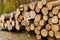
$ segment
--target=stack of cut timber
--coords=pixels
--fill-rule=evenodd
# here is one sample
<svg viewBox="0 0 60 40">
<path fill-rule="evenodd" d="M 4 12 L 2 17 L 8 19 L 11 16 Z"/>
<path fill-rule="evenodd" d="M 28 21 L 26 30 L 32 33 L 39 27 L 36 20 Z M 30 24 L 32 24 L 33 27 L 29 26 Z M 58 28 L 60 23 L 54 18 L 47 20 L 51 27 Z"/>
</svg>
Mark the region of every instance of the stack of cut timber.
<svg viewBox="0 0 60 40">
<path fill-rule="evenodd" d="M 39 1 L 33 2 L 29 4 L 24 4 L 19 6 L 19 8 L 15 9 L 17 10 L 8 14 L 2 14 L 0 18 L 0 29 L 8 29 L 9 31 L 15 28 L 16 30 L 20 30 L 24 28 L 25 28 L 25 30 L 29 31 L 27 32 L 31 31 L 34 31 L 36 35 L 37 39 L 41 39 L 43 35 L 43 37 L 48 37 L 48 40 L 54 40 L 54 38 L 55 36 L 58 40 L 60 37 L 60 1 L 58 0 L 43 0 Z M 24 31 L 24 30 L 23 29 L 23 31 Z"/>
</svg>

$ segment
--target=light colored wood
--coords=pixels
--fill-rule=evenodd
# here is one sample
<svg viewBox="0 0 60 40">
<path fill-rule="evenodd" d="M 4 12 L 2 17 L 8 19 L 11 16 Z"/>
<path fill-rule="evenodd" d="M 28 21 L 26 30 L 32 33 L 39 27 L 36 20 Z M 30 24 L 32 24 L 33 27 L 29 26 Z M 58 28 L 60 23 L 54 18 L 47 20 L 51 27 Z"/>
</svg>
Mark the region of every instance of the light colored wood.
<svg viewBox="0 0 60 40">
<path fill-rule="evenodd" d="M 31 18 L 35 18 L 36 14 L 35 11 L 30 11 L 30 16 Z"/>
<path fill-rule="evenodd" d="M 18 21 L 17 20 L 15 26 L 16 30 L 20 30 L 20 26 Z"/>
<path fill-rule="evenodd" d="M 53 17 L 53 13 L 51 12 L 49 12 L 49 17 Z"/>
<path fill-rule="evenodd" d="M 48 2 L 46 5 L 46 7 L 50 10 L 56 6 L 59 6 L 60 5 L 60 1 L 54 1 L 52 2 Z"/>
<path fill-rule="evenodd" d="M 41 35 L 40 34 L 38 35 L 37 33 L 36 37 L 38 40 L 41 39 Z"/>
<path fill-rule="evenodd" d="M 49 32 L 49 36 L 52 37 L 54 37 L 54 31 L 50 30 Z"/>
<path fill-rule="evenodd" d="M 53 31 L 55 32 L 59 31 L 59 25 L 53 25 L 55 24 L 51 25 Z"/>
<path fill-rule="evenodd" d="M 43 7 L 42 10 L 41 10 L 43 15 L 47 15 L 48 13 L 48 9 L 45 7 Z"/>
<path fill-rule="evenodd" d="M 19 22 L 22 22 L 23 16 L 21 14 L 18 19 Z"/>
<path fill-rule="evenodd" d="M 54 23 L 58 23 L 58 17 L 57 16 L 53 16 L 51 20 L 53 24 Z"/>
<path fill-rule="evenodd" d="M 24 20 L 30 17 L 30 13 L 28 12 L 24 12 L 24 16 L 23 14 Z"/>
<path fill-rule="evenodd" d="M 48 20 L 48 16 L 46 15 L 44 15 L 43 18 L 43 20 L 47 21 Z"/>
<path fill-rule="evenodd" d="M 0 29 L 3 29 L 4 28 L 4 24 L 2 23 L 0 23 Z"/>
<path fill-rule="evenodd" d="M 45 24 L 45 22 L 42 18 L 39 22 L 39 25 L 44 26 Z"/>
<path fill-rule="evenodd" d="M 47 37 L 48 35 L 48 31 L 46 29 L 42 29 L 41 31 L 41 35 L 44 37 Z"/>
<path fill-rule="evenodd" d="M 24 26 L 28 26 L 29 25 L 29 21 L 27 20 L 22 20 L 21 24 Z"/>
<path fill-rule="evenodd" d="M 28 5 L 24 5 L 24 11 L 28 11 Z"/>
<path fill-rule="evenodd" d="M 28 26 L 24 28 L 28 31 L 30 31 L 30 27 Z"/>
<path fill-rule="evenodd" d="M 35 28 L 34 30 L 35 34 L 40 34 L 40 30 L 38 30 Z"/>
<path fill-rule="evenodd" d="M 42 0 L 43 5 L 46 5 L 47 3 L 53 1 L 57 1 L 55 0 Z"/>
<path fill-rule="evenodd" d="M 17 7 L 16 12 L 16 14 L 19 15 L 20 13 L 20 11 Z"/>
<path fill-rule="evenodd" d="M 58 40 L 60 37 L 60 32 L 55 32 L 55 36 Z"/>
<path fill-rule="evenodd" d="M 59 26 L 60 24 L 60 19 L 59 21 Z"/>
<path fill-rule="evenodd" d="M 46 24 L 46 29 L 49 30 L 51 29 L 51 25 L 50 24 Z"/>
<path fill-rule="evenodd" d="M 41 30 L 43 28 L 40 26 L 38 26 L 34 29 Z"/>
<path fill-rule="evenodd" d="M 35 20 L 34 21 L 34 25 L 37 26 L 39 25 L 39 22 Z"/>
<path fill-rule="evenodd" d="M 54 7 L 52 11 L 52 13 L 56 15 L 56 13 L 57 15 L 60 9 L 60 6 L 56 6 L 58 7 Z"/>
<path fill-rule="evenodd" d="M 35 28 L 34 24 L 30 24 L 30 30 L 34 30 Z"/>
<path fill-rule="evenodd" d="M 60 11 L 58 14 L 58 18 L 60 18 Z"/>
<path fill-rule="evenodd" d="M 22 3 L 19 7 L 20 11 L 21 11 L 25 10 L 23 9 L 24 5 Z"/>
<path fill-rule="evenodd" d="M 49 24 L 53 24 L 51 19 L 53 18 L 49 18 L 48 21 Z"/>
<path fill-rule="evenodd" d="M 30 9 L 33 10 L 34 10 L 35 6 L 36 6 L 36 2 L 31 2 L 29 5 Z"/>
<path fill-rule="evenodd" d="M 10 22 L 12 23 L 12 26 L 15 26 L 15 21 Z"/>
<path fill-rule="evenodd" d="M 36 20 L 37 22 L 40 21 L 41 17 L 41 15 L 40 14 L 36 14 L 35 18 L 35 22 Z"/>
<path fill-rule="evenodd" d="M 43 6 L 42 1 L 40 1 L 37 3 L 37 8 L 38 6 L 40 10 Z"/>
<path fill-rule="evenodd" d="M 36 7 L 35 9 L 36 13 L 39 13 L 40 11 L 39 7 Z"/>
</svg>

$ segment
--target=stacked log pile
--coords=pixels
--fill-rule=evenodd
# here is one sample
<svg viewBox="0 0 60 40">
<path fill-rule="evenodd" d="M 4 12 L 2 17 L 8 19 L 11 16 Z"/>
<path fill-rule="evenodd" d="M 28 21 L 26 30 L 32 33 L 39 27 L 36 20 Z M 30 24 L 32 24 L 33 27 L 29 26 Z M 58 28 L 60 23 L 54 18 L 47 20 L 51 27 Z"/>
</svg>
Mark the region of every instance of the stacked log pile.
<svg viewBox="0 0 60 40">
<path fill-rule="evenodd" d="M 8 29 L 9 31 L 15 28 L 17 30 L 19 30 L 23 28 L 23 27 L 29 32 L 30 31 L 34 31 L 36 35 L 37 39 L 41 39 L 42 35 L 44 37 L 48 37 L 48 40 L 54 40 L 54 38 L 55 36 L 58 40 L 60 37 L 60 1 L 58 0 L 42 0 L 40 1 L 32 2 L 29 4 L 24 4 L 19 6 L 19 8 L 15 9 L 17 10 L 8 14 L 2 14 L 0 18 L 0 28 L 3 29 Z M 24 31 L 24 30 L 23 29 L 23 31 Z"/>
</svg>

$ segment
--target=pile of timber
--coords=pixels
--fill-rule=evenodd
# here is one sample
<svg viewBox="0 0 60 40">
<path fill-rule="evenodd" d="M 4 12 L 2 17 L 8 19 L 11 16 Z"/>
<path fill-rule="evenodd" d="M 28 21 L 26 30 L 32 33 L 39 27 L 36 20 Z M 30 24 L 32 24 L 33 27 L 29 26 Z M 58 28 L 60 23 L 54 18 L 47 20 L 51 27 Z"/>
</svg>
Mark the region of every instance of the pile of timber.
<svg viewBox="0 0 60 40">
<path fill-rule="evenodd" d="M 48 37 L 48 40 L 54 40 L 54 38 L 55 36 L 58 40 L 60 37 L 60 1 L 56 0 L 42 0 L 40 1 L 32 2 L 28 4 L 24 4 L 19 6 L 20 7 L 16 9 L 16 11 L 6 14 L 2 14 L 0 18 L 0 29 L 8 29 L 9 31 L 15 28 L 17 30 L 23 29 L 23 26 L 28 32 L 30 31 L 34 31 L 36 35 L 37 39 L 41 39 L 42 35 L 44 37 Z M 23 31 L 24 31 L 25 30 L 23 30 Z"/>
</svg>

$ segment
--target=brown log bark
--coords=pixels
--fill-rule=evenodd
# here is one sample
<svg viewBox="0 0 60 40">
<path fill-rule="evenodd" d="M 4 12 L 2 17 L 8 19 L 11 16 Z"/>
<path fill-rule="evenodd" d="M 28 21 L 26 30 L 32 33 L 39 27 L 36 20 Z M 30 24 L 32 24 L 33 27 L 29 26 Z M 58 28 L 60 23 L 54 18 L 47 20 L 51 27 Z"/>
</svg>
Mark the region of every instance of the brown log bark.
<svg viewBox="0 0 60 40">
<path fill-rule="evenodd" d="M 41 10 L 43 15 L 47 15 L 48 13 L 48 9 L 45 7 L 43 7 L 42 10 Z"/>
<path fill-rule="evenodd" d="M 47 37 L 48 35 L 48 31 L 46 29 L 42 29 L 41 31 L 41 35 L 44 37 Z"/>
<path fill-rule="evenodd" d="M 52 2 L 48 2 L 46 5 L 49 10 L 51 10 L 53 7 L 58 6 L 60 5 L 60 1 L 54 1 Z"/>
</svg>

